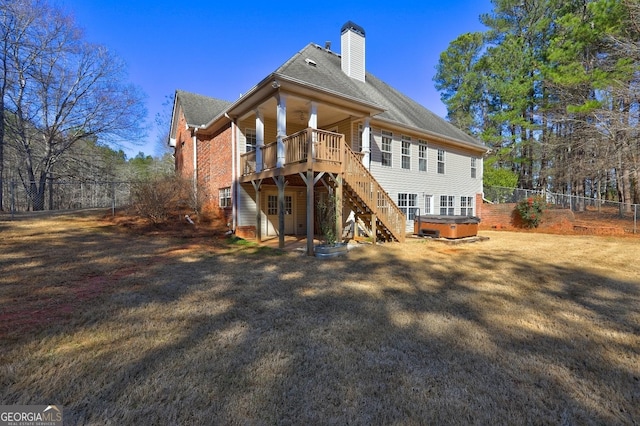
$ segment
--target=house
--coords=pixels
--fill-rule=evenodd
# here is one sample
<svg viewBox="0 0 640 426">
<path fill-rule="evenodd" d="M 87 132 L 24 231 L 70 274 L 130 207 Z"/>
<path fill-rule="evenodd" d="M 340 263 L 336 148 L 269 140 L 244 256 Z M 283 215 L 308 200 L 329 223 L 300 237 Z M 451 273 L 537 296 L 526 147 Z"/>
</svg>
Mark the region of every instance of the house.
<svg viewBox="0 0 640 426">
<path fill-rule="evenodd" d="M 260 239 L 277 235 L 283 247 L 285 234 L 307 236 L 307 254 L 313 254 L 313 236 L 318 233 L 316 204 L 331 197 L 337 202 L 335 212 L 338 235 L 343 235 L 346 218 L 351 217 L 351 233 L 357 227 L 367 230 L 377 241 L 404 241 L 406 230 L 412 230 L 415 214 L 473 215 L 482 198 L 482 162 L 486 149 L 481 143 L 366 71 L 365 66 L 365 30 L 352 22 L 348 22 L 341 28 L 341 54 L 332 51 L 328 45 L 309 44 L 233 103 L 176 90 L 169 144 L 175 148 L 176 169 L 178 173 L 193 180 L 210 198 L 210 203 L 224 210 L 233 229 L 240 236 Z"/>
</svg>

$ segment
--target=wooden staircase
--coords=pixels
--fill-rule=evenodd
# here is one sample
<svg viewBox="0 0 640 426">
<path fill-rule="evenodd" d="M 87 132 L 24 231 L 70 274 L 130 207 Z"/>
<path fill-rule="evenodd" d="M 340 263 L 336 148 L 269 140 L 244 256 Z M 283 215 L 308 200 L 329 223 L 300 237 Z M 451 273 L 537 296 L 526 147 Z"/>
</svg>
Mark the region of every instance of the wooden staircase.
<svg viewBox="0 0 640 426">
<path fill-rule="evenodd" d="M 366 167 L 362 163 L 361 156 L 352 151 L 348 145 L 344 143 L 343 182 L 343 199 L 347 202 L 354 212 L 375 234 L 377 240 L 405 242 L 405 226 L 406 220 L 405 216 L 387 193 L 383 189 Z"/>
</svg>

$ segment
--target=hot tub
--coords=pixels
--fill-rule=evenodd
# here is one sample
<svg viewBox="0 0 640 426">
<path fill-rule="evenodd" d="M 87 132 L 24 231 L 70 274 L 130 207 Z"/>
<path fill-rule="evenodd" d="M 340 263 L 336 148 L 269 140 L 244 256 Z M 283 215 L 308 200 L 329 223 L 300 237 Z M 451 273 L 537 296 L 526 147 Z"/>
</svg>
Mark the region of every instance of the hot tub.
<svg viewBox="0 0 640 426">
<path fill-rule="evenodd" d="M 455 239 L 476 236 L 477 234 L 480 218 L 473 216 L 456 216 L 434 215 L 421 215 L 414 218 L 414 234 L 421 236 L 427 236 L 435 238 L 442 238 Z"/>
</svg>

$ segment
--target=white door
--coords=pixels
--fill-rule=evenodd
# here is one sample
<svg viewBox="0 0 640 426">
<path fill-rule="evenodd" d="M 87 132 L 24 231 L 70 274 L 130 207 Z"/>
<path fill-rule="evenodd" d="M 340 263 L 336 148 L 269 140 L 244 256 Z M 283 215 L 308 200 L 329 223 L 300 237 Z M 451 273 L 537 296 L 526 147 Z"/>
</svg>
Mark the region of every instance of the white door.
<svg viewBox="0 0 640 426">
<path fill-rule="evenodd" d="M 424 211 L 420 214 L 425 214 L 430 215 L 434 214 L 434 202 L 433 195 L 425 195 L 425 206 Z"/>
<path fill-rule="evenodd" d="M 269 236 L 278 235 L 278 198 L 277 193 L 267 194 L 266 206 L 267 218 L 267 230 L 266 234 Z M 294 207 L 294 200 L 293 196 L 285 194 L 284 200 L 285 218 L 285 225 L 284 234 L 295 234 Z"/>
</svg>

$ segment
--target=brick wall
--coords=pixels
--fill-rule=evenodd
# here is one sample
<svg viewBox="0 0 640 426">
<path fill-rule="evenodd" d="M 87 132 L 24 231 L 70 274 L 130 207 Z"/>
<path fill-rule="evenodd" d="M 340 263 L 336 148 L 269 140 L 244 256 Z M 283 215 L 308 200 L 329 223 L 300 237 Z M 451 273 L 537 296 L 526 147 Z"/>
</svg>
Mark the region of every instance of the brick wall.
<svg viewBox="0 0 640 426">
<path fill-rule="evenodd" d="M 493 204 L 485 203 L 480 203 L 481 207 L 477 209 L 478 215 L 481 219 L 479 229 L 508 229 L 523 228 L 523 223 L 519 214 L 516 209 L 516 203 Z M 575 218 L 573 212 L 569 209 L 549 209 L 544 212 L 544 216 L 539 228 L 551 228 L 559 230 L 573 230 Z"/>
<path fill-rule="evenodd" d="M 206 200 L 205 208 L 211 209 L 215 209 L 219 208 L 219 198 L 220 188 L 232 187 L 232 133 L 231 124 L 230 124 L 214 134 L 198 134 L 197 149 L 198 147 L 198 181 L 199 187 L 204 189 Z M 225 209 L 219 214 L 227 215 L 229 209 Z"/>
<path fill-rule="evenodd" d="M 198 190 L 202 192 L 204 209 L 226 217 L 230 216 L 231 208 L 219 210 L 219 192 L 220 188 L 232 187 L 232 129 L 230 123 L 215 133 L 196 132 L 197 160 L 197 170 Z M 194 133 L 191 129 L 187 129 L 185 117 L 181 112 L 178 122 L 176 134 L 175 163 L 177 175 L 185 179 L 193 179 L 194 168 L 193 153 L 194 146 L 193 139 Z"/>
<path fill-rule="evenodd" d="M 193 152 L 192 131 L 186 128 L 186 120 L 182 112 L 178 121 L 176 135 L 175 160 L 175 169 L 178 176 L 187 179 L 193 179 Z"/>
<path fill-rule="evenodd" d="M 495 204 L 481 203 L 481 209 L 478 209 L 478 215 L 481 219 L 479 229 L 497 229 L 512 228 L 521 226 L 522 224 L 521 218 L 515 209 L 516 203 Z"/>
</svg>

